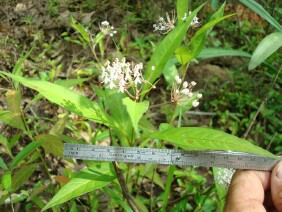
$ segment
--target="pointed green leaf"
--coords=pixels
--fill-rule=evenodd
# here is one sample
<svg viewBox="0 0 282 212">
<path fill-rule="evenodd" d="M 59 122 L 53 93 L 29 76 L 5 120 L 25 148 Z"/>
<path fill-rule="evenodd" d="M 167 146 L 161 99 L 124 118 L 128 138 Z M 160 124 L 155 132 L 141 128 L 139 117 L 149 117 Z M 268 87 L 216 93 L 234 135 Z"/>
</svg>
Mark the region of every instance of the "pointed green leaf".
<svg viewBox="0 0 282 212">
<path fill-rule="evenodd" d="M 16 167 L 19 163 L 30 155 L 34 150 L 40 146 L 41 146 L 42 143 L 40 142 L 35 141 L 28 144 L 28 145 L 23 148 L 24 149 L 20 151 L 16 156 L 17 157 L 14 157 L 10 165 L 10 170 L 11 170 Z"/>
<path fill-rule="evenodd" d="M 4 188 L 5 189 L 10 192 L 11 192 L 11 188 L 12 182 L 11 173 L 10 171 L 6 171 L 2 176 L 2 184 Z"/>
<path fill-rule="evenodd" d="M 69 182 L 60 189 L 57 193 L 51 200 L 43 209 L 44 210 L 55 206 L 63 203 L 73 198 L 84 194 L 100 188 L 105 186 L 111 182 L 116 178 L 115 174 L 113 173 L 112 164 L 110 163 L 100 163 L 96 165 L 98 166 L 92 166 L 82 171 Z"/>
<path fill-rule="evenodd" d="M 46 153 L 51 153 L 56 156 L 63 157 L 63 153 L 64 145 L 62 141 L 56 136 L 48 134 L 42 134 L 37 136 L 36 137 L 36 141 L 42 142 L 42 146 L 44 149 Z"/>
<path fill-rule="evenodd" d="M 4 123 L 6 120 L 7 124 L 8 124 L 24 131 L 25 131 L 25 125 L 22 119 L 21 102 L 21 95 L 19 91 L 14 90 L 10 90 L 6 93 L 6 97 L 7 107 L 11 112 L 3 116 L 2 116 Z"/>
<path fill-rule="evenodd" d="M 87 98 L 64 87 L 56 84 L 41 80 L 34 79 L 17 76 L 4 72 L 0 72 L 1 73 L 10 77 L 15 80 L 20 81 L 23 85 L 38 91 L 41 94 L 50 101 L 55 103 L 67 109 L 72 112 L 84 117 L 90 120 L 107 125 L 114 124 L 111 120 L 110 116 L 106 113 L 98 103 L 94 102 Z"/>
<path fill-rule="evenodd" d="M 16 191 L 19 188 L 25 183 L 26 183 L 35 170 L 38 166 L 38 164 L 31 164 L 27 166 L 25 166 L 23 167 L 14 174 L 13 173 L 12 180 L 13 178 L 12 187 L 12 192 Z"/>
<path fill-rule="evenodd" d="M 175 128 L 151 134 L 150 137 L 164 140 L 173 143 L 182 148 L 186 150 L 227 150 L 241 152 L 245 152 L 254 153 L 274 158 L 278 158 L 269 152 L 257 146 L 256 146 L 245 140 L 221 131 L 211 129 L 207 128 L 195 127 L 183 127 L 179 128 Z"/>
<path fill-rule="evenodd" d="M 74 16 L 71 16 L 70 19 L 70 23 L 73 28 L 78 32 L 79 32 L 83 39 L 88 43 L 90 43 L 90 40 L 89 35 L 85 28 L 72 17 Z"/>
<path fill-rule="evenodd" d="M 139 121 L 143 115 L 148 109 L 149 105 L 149 102 L 147 101 L 145 101 L 138 103 L 132 100 L 128 97 L 127 97 L 123 99 L 122 100 L 123 105 L 125 105 L 130 118 L 132 124 L 137 135 L 139 134 L 138 131 L 138 125 Z"/>
<path fill-rule="evenodd" d="M 0 168 L 4 169 L 5 170 L 9 169 L 8 168 L 6 164 L 2 158 L 1 156 L 0 159 Z"/>
<path fill-rule="evenodd" d="M 22 74 L 21 69 L 24 62 L 29 56 L 33 50 L 34 48 L 34 47 L 29 50 L 31 51 L 29 51 L 22 57 L 18 60 L 12 71 L 13 74 L 18 76 L 22 76 Z M 18 86 L 19 82 L 15 81 L 13 82 L 14 84 L 14 86 L 16 90 L 18 90 Z"/>
<path fill-rule="evenodd" d="M 265 37 L 259 44 L 255 50 L 251 58 L 251 60 L 249 64 L 248 69 L 251 70 L 255 68 L 259 65 L 265 60 L 272 54 L 282 46 L 282 32 L 275 32 Z"/>
<path fill-rule="evenodd" d="M 161 74 L 166 64 L 169 59 L 173 54 L 175 50 L 180 44 L 184 38 L 189 27 L 191 22 L 200 9 L 206 4 L 204 3 L 191 13 L 191 15 L 187 17 L 186 21 L 184 22 L 180 22 L 163 40 L 157 47 L 151 59 L 148 64 L 145 76 L 143 77 L 146 79 L 151 83 L 153 83 Z M 142 95 L 144 95 L 149 89 L 150 88 L 150 84 L 146 83 L 144 87 Z M 156 70 L 152 71 L 152 70 L 152 66 L 154 66 Z"/>
</svg>

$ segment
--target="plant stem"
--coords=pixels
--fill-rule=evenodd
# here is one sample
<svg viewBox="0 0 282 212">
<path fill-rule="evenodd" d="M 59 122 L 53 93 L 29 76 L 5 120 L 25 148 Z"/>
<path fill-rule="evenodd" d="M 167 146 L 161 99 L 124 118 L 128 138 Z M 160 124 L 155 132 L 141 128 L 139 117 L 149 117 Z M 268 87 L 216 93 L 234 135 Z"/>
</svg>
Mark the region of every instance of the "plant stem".
<svg viewBox="0 0 282 212">
<path fill-rule="evenodd" d="M 170 190 L 172 182 L 175 169 L 175 165 L 170 165 L 169 167 L 167 179 L 166 184 L 163 200 L 162 210 L 161 211 L 165 212 L 167 207 L 169 197 L 170 193 Z"/>
<path fill-rule="evenodd" d="M 115 172 L 121 188 L 122 190 L 123 196 L 127 201 L 129 205 L 132 209 L 134 212 L 138 212 L 140 211 L 137 206 L 135 202 L 133 197 L 131 195 L 128 188 L 122 172 L 118 165 L 116 161 L 114 161 L 112 162 L 115 170 Z"/>
</svg>

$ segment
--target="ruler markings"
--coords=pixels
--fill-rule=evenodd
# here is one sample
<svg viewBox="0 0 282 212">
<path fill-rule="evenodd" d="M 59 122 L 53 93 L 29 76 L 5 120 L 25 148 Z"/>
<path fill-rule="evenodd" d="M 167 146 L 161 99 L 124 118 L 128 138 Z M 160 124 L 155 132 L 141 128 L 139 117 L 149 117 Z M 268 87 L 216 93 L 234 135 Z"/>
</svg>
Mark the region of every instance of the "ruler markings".
<svg viewBox="0 0 282 212">
<path fill-rule="evenodd" d="M 210 167 L 219 167 L 240 169 L 271 170 L 279 161 L 269 157 L 248 153 L 241 152 L 223 151 L 195 150 L 187 151 L 183 150 L 163 149 L 144 148 L 132 147 L 101 146 L 83 144 L 74 144 L 64 143 L 64 158 L 72 158 L 88 160 L 107 161 L 132 162 L 133 163 L 151 163 L 164 164 L 187 165 Z"/>
</svg>

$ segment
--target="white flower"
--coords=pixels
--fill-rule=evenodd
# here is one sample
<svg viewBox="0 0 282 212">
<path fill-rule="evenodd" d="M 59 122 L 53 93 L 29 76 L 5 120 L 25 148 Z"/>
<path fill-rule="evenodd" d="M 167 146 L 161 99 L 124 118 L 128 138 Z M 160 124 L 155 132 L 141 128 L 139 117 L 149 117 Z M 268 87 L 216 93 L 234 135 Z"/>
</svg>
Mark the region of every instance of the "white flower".
<svg viewBox="0 0 282 212">
<path fill-rule="evenodd" d="M 196 16 L 195 16 L 190 24 L 191 27 L 197 27 L 201 25 L 201 22 L 199 22 L 199 18 Z M 187 13 L 184 13 L 184 17 L 181 18 L 182 21 L 186 21 L 187 17 L 189 16 L 190 16 L 192 12 L 190 10 L 188 13 L 188 16 L 187 15 Z"/>
<path fill-rule="evenodd" d="M 196 86 L 196 82 L 193 81 L 189 83 L 186 81 L 183 82 L 183 84 L 181 84 L 182 81 L 180 77 L 177 74 L 174 79 L 175 81 L 172 87 L 171 94 L 171 102 L 178 104 L 188 102 L 193 96 L 193 91 L 192 93 L 193 87 L 195 84 Z M 202 94 L 198 94 L 197 97 L 198 99 L 193 101 L 192 104 L 196 108 L 199 104 L 198 100 Z"/>
<path fill-rule="evenodd" d="M 134 66 L 132 65 L 123 58 L 120 62 L 118 58 L 116 58 L 114 62 L 112 64 L 108 61 L 106 62 L 106 66 L 102 68 L 102 72 L 101 77 L 102 81 L 107 87 L 111 89 L 118 88 L 118 92 L 125 92 L 128 88 L 134 84 L 136 88 L 137 86 L 145 81 L 143 78 L 142 72 L 143 64 L 141 63 L 137 64 Z"/>
<path fill-rule="evenodd" d="M 178 75 L 176 75 L 175 78 L 175 80 L 177 84 L 181 84 L 182 81 Z"/>
<path fill-rule="evenodd" d="M 151 69 L 153 72 L 155 70 L 155 66 L 152 66 Z"/>
<path fill-rule="evenodd" d="M 195 99 L 192 103 L 193 107 L 197 107 L 199 104 L 200 103 L 196 100 Z"/>
<path fill-rule="evenodd" d="M 195 81 L 191 81 L 191 85 L 194 86 L 197 84 Z"/>
<path fill-rule="evenodd" d="M 117 32 L 118 31 L 114 30 L 114 27 L 109 25 L 111 24 L 107 21 L 102 21 L 100 26 L 99 27 L 100 30 L 103 34 L 108 35 L 111 37 L 113 37 Z"/>
<path fill-rule="evenodd" d="M 188 82 L 186 81 L 184 81 L 183 86 L 182 84 L 183 88 L 187 88 L 188 86 Z"/>
<path fill-rule="evenodd" d="M 197 98 L 200 98 L 198 99 L 202 98 L 202 94 L 198 93 L 197 96 Z"/>
<path fill-rule="evenodd" d="M 105 21 L 101 22 L 102 27 L 103 26 L 107 26 L 105 27 L 109 26 L 109 22 L 108 21 Z"/>
<path fill-rule="evenodd" d="M 188 95 L 189 93 L 189 89 L 187 88 L 185 88 L 181 90 L 180 93 L 185 94 L 183 95 Z"/>
<path fill-rule="evenodd" d="M 155 24 L 153 24 L 154 30 L 155 31 L 153 32 L 158 31 L 162 34 L 166 34 L 171 31 L 171 30 L 175 28 L 176 17 L 175 16 L 175 11 L 173 11 L 171 16 L 171 18 L 167 12 L 166 15 L 166 22 L 165 19 L 163 17 L 159 17 L 159 23 Z"/>
</svg>

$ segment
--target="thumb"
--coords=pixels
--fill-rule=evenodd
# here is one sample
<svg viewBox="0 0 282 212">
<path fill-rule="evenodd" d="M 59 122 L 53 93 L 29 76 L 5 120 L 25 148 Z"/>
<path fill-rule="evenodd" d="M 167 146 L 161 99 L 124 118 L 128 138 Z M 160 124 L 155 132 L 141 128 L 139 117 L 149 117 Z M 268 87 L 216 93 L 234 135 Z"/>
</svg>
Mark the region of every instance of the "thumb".
<svg viewBox="0 0 282 212">
<path fill-rule="evenodd" d="M 273 202 L 275 206 L 278 211 L 282 211 L 282 162 L 279 162 L 274 168 L 271 175 L 271 191 Z"/>
</svg>

